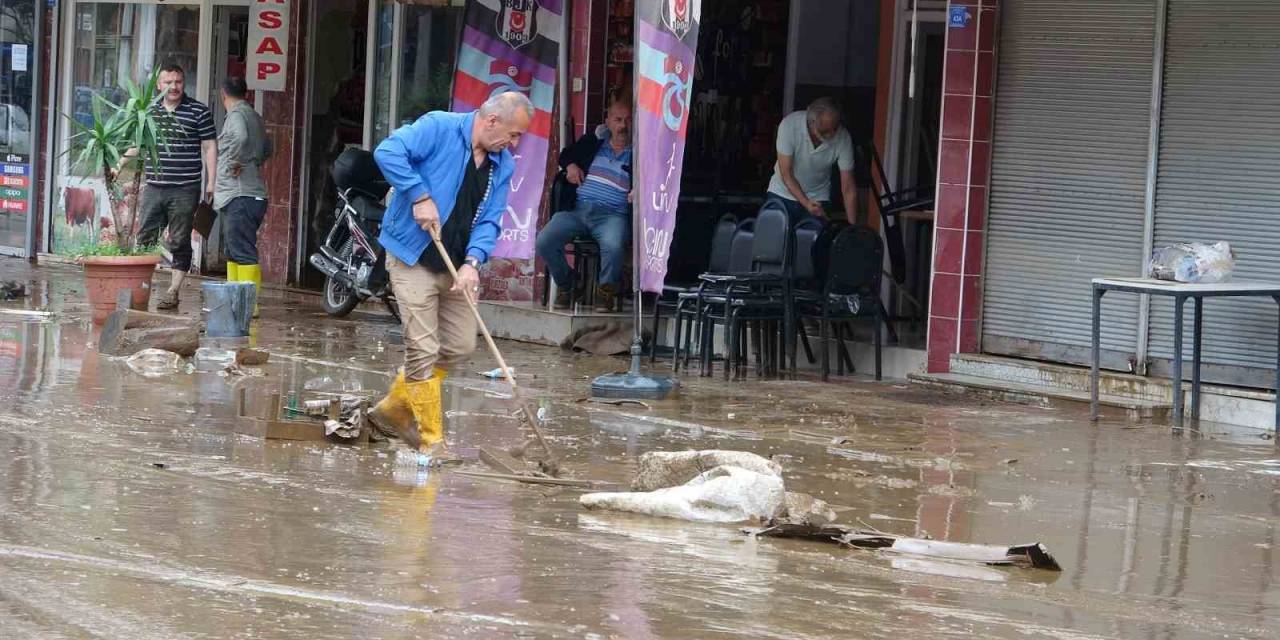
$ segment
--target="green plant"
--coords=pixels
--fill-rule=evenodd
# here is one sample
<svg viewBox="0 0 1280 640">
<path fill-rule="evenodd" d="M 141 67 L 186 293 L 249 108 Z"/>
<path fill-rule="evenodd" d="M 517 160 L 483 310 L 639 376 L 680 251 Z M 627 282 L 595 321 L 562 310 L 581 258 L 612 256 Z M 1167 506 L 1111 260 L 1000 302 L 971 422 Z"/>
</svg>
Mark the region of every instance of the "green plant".
<svg viewBox="0 0 1280 640">
<path fill-rule="evenodd" d="M 142 85 L 123 77 L 120 84 L 124 100 L 117 104 L 96 91 L 93 95 L 92 122 L 86 125 L 64 114 L 76 132 L 71 138 L 73 149 L 79 149 L 72 164 L 91 173 L 101 172 L 108 196 L 114 231 L 114 244 L 94 243 L 101 247 L 114 245 L 113 249 L 99 248 L 90 253 L 81 246 L 74 254 L 78 256 L 143 255 L 156 252 L 154 247 L 139 247 L 137 241 L 140 227 L 138 217 L 139 195 L 147 166 L 159 166 L 159 150 L 165 145 L 165 129 L 172 125 L 172 116 L 164 109 L 152 108 L 164 97 L 158 89 L 159 73 L 157 68 Z M 125 188 L 121 180 L 127 180 L 129 188 Z"/>
</svg>

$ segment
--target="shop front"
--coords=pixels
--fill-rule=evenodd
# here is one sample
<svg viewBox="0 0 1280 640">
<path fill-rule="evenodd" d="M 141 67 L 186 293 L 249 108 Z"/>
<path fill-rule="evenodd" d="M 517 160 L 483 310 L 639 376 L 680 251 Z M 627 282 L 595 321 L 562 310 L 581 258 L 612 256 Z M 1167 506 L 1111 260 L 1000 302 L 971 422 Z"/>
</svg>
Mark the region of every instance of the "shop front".
<svg viewBox="0 0 1280 640">
<path fill-rule="evenodd" d="M 34 115 L 38 112 L 37 81 L 42 60 L 36 44 L 41 41 L 43 25 L 38 12 L 43 3 L 33 0 L 0 0 L 0 42 L 4 43 L 0 56 L 0 255 L 33 256 L 35 239 L 35 176 L 35 154 L 38 132 L 33 126 Z"/>
<path fill-rule="evenodd" d="M 251 90 L 249 100 L 263 117 L 276 151 L 263 169 L 271 198 L 260 238 L 265 281 L 281 284 L 316 285 L 315 274 L 304 260 L 332 219 L 334 196 L 327 169 L 346 146 L 372 147 L 402 123 L 428 110 L 447 108 L 460 27 L 463 0 L 420 0 L 411 3 L 386 0 L 271 0 L 270 5 L 284 14 L 284 19 L 253 25 L 254 0 L 134 0 L 118 1 L 70 0 L 57 5 L 54 74 L 48 94 L 58 113 L 83 123 L 92 119 L 92 97 L 96 92 L 109 98 L 117 92 L 120 78 L 142 78 L 153 69 L 170 61 L 185 68 L 187 94 L 213 108 L 218 124 L 223 119 L 217 88 L 227 76 L 246 76 Z M 97 235 L 109 219 L 103 181 L 73 164 L 71 126 L 56 116 L 51 178 L 45 206 L 46 241 L 40 250 L 65 254 Z M 209 239 L 193 234 L 201 272 L 219 274 L 223 269 L 216 225 Z"/>
<path fill-rule="evenodd" d="M 946 118 L 979 120 L 975 127 L 956 127 L 966 135 L 945 142 L 939 208 L 969 214 L 952 225 L 974 242 L 940 236 L 935 271 L 962 274 L 967 284 L 954 315 L 935 313 L 930 325 L 930 368 L 945 372 L 950 354 L 975 352 L 1076 364 L 1087 362 L 1090 339 L 1090 278 L 1105 276 L 1140 277 L 1153 248 L 1177 242 L 1230 242 L 1237 256 L 1235 279 L 1275 281 L 1280 270 L 1280 146 L 1275 135 L 1280 129 L 1280 64 L 1274 45 L 1280 38 L 1280 4 L 1258 0 L 1091 0 L 1068 3 L 1028 0 L 951 2 L 984 22 L 972 47 L 949 46 Z M 1274 384 L 1276 310 L 1269 302 L 1220 302 L 1208 306 L 1205 320 L 1205 380 L 1264 389 Z M 1172 371 L 1172 303 L 1118 298 L 1104 304 L 1103 367 L 1165 377 Z"/>
</svg>

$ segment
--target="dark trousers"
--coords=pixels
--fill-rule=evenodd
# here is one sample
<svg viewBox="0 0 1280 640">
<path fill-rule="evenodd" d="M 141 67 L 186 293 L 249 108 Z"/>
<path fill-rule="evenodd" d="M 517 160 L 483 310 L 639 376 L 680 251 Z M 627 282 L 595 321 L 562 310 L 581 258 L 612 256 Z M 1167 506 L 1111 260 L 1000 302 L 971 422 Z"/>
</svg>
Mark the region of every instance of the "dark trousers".
<svg viewBox="0 0 1280 640">
<path fill-rule="evenodd" d="M 265 217 L 268 204 L 266 200 L 248 196 L 241 196 L 232 199 L 223 209 L 223 248 L 227 259 L 241 265 L 259 265 L 257 243 L 258 231 Z"/>
<path fill-rule="evenodd" d="M 172 268 L 179 271 L 189 271 L 193 255 L 191 236 L 195 210 L 200 201 L 200 184 L 172 186 L 147 185 L 143 190 L 140 204 L 141 226 L 138 238 L 139 246 L 156 245 L 162 230 L 168 228 L 168 240 L 166 247 L 172 257 Z"/>
<path fill-rule="evenodd" d="M 823 220 L 812 214 L 798 201 L 783 197 L 773 193 L 769 193 L 766 200 L 779 203 L 785 207 L 789 215 L 790 223 L 793 226 L 802 221 L 810 218 L 817 219 L 822 223 Z M 819 203 L 824 211 L 829 211 L 830 207 L 830 203 L 824 201 Z"/>
</svg>

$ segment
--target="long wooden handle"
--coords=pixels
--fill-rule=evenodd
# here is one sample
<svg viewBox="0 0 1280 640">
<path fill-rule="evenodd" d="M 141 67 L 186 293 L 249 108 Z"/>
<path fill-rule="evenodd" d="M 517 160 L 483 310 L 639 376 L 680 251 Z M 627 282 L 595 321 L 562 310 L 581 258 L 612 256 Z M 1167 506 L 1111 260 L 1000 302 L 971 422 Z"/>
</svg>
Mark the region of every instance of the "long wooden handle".
<svg viewBox="0 0 1280 640">
<path fill-rule="evenodd" d="M 477 322 L 483 336 L 491 353 L 497 361 L 505 379 L 511 387 L 513 398 L 517 403 L 519 408 L 525 415 L 526 419 L 543 449 L 549 458 L 556 459 L 540 429 L 536 413 L 531 412 L 520 394 L 517 384 L 511 371 L 493 339 L 472 297 L 475 292 L 462 291 L 463 295 Z M 446 267 L 456 283 L 459 277 L 458 273 L 441 240 L 437 235 L 429 233 L 437 250 L 440 254 Z"/>
</svg>

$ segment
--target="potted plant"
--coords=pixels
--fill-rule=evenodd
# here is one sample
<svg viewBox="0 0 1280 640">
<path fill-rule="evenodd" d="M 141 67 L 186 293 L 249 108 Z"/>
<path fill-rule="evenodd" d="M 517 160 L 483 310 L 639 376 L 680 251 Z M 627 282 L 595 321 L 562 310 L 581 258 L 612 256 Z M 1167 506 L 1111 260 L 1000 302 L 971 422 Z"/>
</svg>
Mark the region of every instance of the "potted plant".
<svg viewBox="0 0 1280 640">
<path fill-rule="evenodd" d="M 152 72 L 146 83 L 138 84 L 127 78 L 122 79 L 120 89 L 121 102 L 116 103 L 96 91 L 93 95 L 92 120 L 87 124 L 68 117 L 75 131 L 71 139 L 75 166 L 93 175 L 100 174 L 104 181 L 111 214 L 111 225 L 72 252 L 84 269 L 85 281 L 94 323 L 101 324 L 114 309 L 119 291 L 132 290 L 131 308 L 146 310 L 149 304 L 152 278 L 161 257 L 157 246 L 138 246 L 140 223 L 138 219 L 139 197 L 148 159 L 151 166 L 158 166 L 158 151 L 164 143 L 164 129 L 170 116 L 161 109 L 151 109 L 162 97 L 157 90 L 159 70 Z"/>
</svg>

